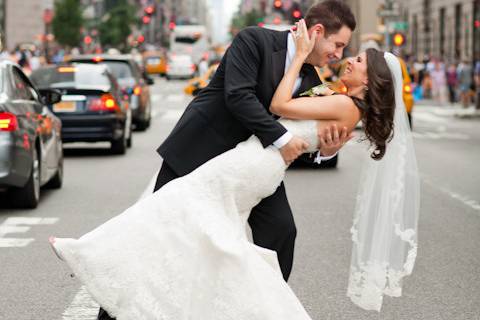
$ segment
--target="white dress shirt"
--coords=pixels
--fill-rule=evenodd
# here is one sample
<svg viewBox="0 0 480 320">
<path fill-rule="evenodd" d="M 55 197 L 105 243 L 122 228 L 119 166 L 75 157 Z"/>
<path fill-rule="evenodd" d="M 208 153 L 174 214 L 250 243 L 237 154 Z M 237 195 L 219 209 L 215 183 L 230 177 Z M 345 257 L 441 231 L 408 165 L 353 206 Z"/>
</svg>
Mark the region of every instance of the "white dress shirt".
<svg viewBox="0 0 480 320">
<path fill-rule="evenodd" d="M 286 73 L 295 56 L 296 50 L 295 44 L 291 33 L 289 33 L 287 39 L 287 52 L 286 56 L 284 73 Z M 278 139 L 273 142 L 273 144 L 276 148 L 280 149 L 288 143 L 294 136 L 288 131 Z M 326 157 L 320 156 L 320 152 L 318 152 L 316 157 L 314 161 L 319 164 L 323 160 L 328 160 L 337 155 L 335 154 L 332 156 Z M 301 84 L 302 78 L 298 76 L 295 81 L 293 90 L 293 94 L 295 94 L 299 88 Z"/>
</svg>

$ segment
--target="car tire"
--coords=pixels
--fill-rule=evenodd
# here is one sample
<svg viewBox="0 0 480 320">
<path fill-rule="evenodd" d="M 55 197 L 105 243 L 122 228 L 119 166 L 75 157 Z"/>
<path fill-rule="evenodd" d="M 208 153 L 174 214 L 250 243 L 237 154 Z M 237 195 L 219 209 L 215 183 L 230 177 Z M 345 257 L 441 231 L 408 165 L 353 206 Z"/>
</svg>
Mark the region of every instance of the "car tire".
<svg viewBox="0 0 480 320">
<path fill-rule="evenodd" d="M 62 187 L 63 181 L 63 153 L 61 157 L 62 158 L 60 158 L 57 171 L 53 177 L 51 179 L 46 185 L 45 187 L 51 189 L 59 189 Z"/>
<path fill-rule="evenodd" d="M 127 140 L 127 148 L 131 148 L 132 146 L 132 134 L 133 136 L 132 132 L 133 130 L 131 127 L 129 131 L 129 136 Z"/>
<path fill-rule="evenodd" d="M 122 155 L 126 153 L 127 147 L 127 140 L 128 140 L 125 136 L 125 129 L 120 139 L 114 140 L 111 141 L 111 152 L 114 154 Z"/>
<path fill-rule="evenodd" d="M 32 169 L 28 180 L 25 186 L 20 188 L 13 188 L 9 190 L 11 202 L 13 206 L 21 208 L 28 208 L 33 209 L 37 207 L 39 202 L 40 194 L 40 162 L 36 148 L 34 148 L 33 154 Z"/>
</svg>

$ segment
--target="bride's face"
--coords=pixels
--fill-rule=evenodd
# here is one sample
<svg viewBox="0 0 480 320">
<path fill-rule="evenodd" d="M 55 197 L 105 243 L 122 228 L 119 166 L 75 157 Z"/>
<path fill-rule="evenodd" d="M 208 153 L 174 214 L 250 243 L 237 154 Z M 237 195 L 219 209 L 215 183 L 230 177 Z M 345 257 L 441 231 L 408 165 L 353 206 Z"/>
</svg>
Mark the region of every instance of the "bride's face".
<svg viewBox="0 0 480 320">
<path fill-rule="evenodd" d="M 342 82 L 346 85 L 351 87 L 355 87 L 359 86 L 366 85 L 368 81 L 367 72 L 367 59 L 366 54 L 367 53 L 363 52 L 358 55 L 347 59 L 347 65 L 343 74 L 341 77 Z"/>
</svg>

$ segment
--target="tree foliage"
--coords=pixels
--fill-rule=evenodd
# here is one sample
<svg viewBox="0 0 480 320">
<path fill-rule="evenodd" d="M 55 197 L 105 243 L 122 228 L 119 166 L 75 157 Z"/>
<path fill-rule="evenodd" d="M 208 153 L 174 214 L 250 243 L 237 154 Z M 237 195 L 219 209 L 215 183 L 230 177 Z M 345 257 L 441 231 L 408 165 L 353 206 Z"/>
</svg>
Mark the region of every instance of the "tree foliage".
<svg viewBox="0 0 480 320">
<path fill-rule="evenodd" d="M 78 46 L 82 39 L 81 29 L 84 22 L 82 15 L 83 11 L 79 0 L 56 0 L 54 8 L 54 17 L 52 21 L 52 31 L 56 40 L 59 44 L 71 47 Z"/>
<path fill-rule="evenodd" d="M 128 3 L 127 0 L 119 0 L 115 1 L 107 1 L 108 12 L 105 14 L 99 27 L 99 35 L 102 45 L 106 47 L 115 47 L 121 49 L 126 49 L 128 45 L 127 42 L 127 37 L 132 33 L 131 27 L 135 20 L 134 11 L 135 13 L 135 8 Z"/>
</svg>

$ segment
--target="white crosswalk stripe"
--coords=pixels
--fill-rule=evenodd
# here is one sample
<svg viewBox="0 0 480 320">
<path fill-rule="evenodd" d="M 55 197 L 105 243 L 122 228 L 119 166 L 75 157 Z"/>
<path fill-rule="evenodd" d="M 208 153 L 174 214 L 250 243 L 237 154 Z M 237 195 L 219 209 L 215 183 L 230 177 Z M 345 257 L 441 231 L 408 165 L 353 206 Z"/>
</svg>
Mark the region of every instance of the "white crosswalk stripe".
<svg viewBox="0 0 480 320">
<path fill-rule="evenodd" d="M 0 226 L 0 248 L 25 247 L 36 240 L 33 238 L 25 238 L 5 237 L 5 235 L 17 234 L 21 233 L 22 234 L 27 233 L 33 226 L 38 225 L 48 225 L 55 224 L 58 220 L 58 218 L 50 218 L 28 217 L 8 217 Z"/>
</svg>

